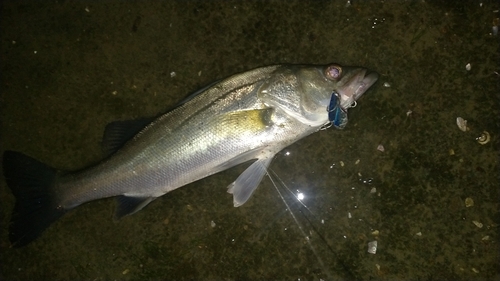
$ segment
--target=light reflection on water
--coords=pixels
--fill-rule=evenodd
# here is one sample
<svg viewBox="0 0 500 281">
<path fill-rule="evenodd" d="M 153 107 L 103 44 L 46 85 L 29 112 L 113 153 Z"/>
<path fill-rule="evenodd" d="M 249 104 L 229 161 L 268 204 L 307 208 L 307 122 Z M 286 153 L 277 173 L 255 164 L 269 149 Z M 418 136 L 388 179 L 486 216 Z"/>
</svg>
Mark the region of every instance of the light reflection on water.
<svg viewBox="0 0 500 281">
<path fill-rule="evenodd" d="M 307 210 L 312 214 L 310 210 L 302 201 L 304 198 L 304 194 L 299 191 L 296 195 L 270 167 L 267 174 L 272 183 L 286 207 L 286 209 L 293 219 L 309 247 L 316 257 L 319 264 L 322 269 L 324 274 L 329 278 L 327 279 L 332 279 L 332 276 L 320 255 L 317 251 L 314 245 L 313 245 L 309 236 L 304 229 L 304 228 L 297 218 L 292 208 L 288 204 L 278 186 L 278 184 L 282 186 L 286 192 L 292 195 L 301 206 Z M 275 176 L 276 180 L 273 179 Z"/>
<path fill-rule="evenodd" d="M 374 239 L 370 234 L 374 229 L 369 221 L 365 218 L 371 211 L 372 203 L 368 200 L 373 199 L 375 195 L 370 193 L 375 181 L 373 177 L 362 175 L 363 167 L 354 165 L 356 159 L 344 158 L 344 161 L 351 164 L 340 165 L 333 164 L 330 159 L 313 159 L 315 163 L 309 163 L 291 156 L 303 157 L 307 152 L 293 153 L 294 147 L 281 153 L 276 157 L 275 162 L 268 171 L 268 177 L 286 210 L 276 216 L 289 216 L 301 237 L 297 239 L 297 243 L 305 243 L 317 261 L 308 260 L 308 268 L 315 264 L 322 271 L 317 277 L 329 280 L 336 279 L 356 279 L 355 269 L 356 265 L 350 263 L 352 255 L 367 255 L 367 243 Z M 336 169 L 348 170 L 352 168 L 351 175 L 331 173 Z M 315 149 L 328 156 L 327 152 L 321 152 L 319 147 Z M 297 164 L 303 162 L 309 165 Z M 304 158 L 312 161 L 309 157 Z"/>
</svg>

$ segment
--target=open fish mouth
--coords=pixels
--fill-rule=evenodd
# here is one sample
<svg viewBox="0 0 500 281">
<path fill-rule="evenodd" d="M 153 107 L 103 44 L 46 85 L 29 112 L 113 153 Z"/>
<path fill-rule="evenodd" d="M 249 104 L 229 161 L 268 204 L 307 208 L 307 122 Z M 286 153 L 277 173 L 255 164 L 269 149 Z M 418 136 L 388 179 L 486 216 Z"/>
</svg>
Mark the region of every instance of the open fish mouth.
<svg viewBox="0 0 500 281">
<path fill-rule="evenodd" d="M 375 72 L 368 72 L 368 70 L 363 68 L 358 69 L 353 71 L 349 77 L 345 77 L 346 81 L 342 86 L 337 89 L 341 99 L 340 105 L 343 109 L 347 109 L 354 106 L 353 105 L 378 79 L 378 74 Z"/>
</svg>

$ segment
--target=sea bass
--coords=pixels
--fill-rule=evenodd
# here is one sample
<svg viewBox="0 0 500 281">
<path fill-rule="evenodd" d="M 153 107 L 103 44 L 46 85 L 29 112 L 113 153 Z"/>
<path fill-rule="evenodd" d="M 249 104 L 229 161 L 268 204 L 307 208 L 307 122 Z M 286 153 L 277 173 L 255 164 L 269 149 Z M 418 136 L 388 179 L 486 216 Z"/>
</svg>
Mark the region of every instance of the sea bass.
<svg viewBox="0 0 500 281">
<path fill-rule="evenodd" d="M 9 237 L 14 248 L 26 245 L 37 237 L 53 222 L 69 210 L 89 201 L 116 196 L 118 200 L 116 218 L 135 213 L 157 198 L 175 189 L 245 162 L 253 160 L 252 164 L 233 182 L 228 187 L 228 192 L 232 194 L 234 207 L 242 206 L 257 188 L 273 158 L 280 150 L 304 137 L 327 127 L 343 128 L 347 123 L 347 111 L 379 77 L 365 68 L 343 67 L 335 63 L 324 66 L 308 65 L 277 65 L 259 68 L 231 76 L 214 83 L 191 96 L 170 111 L 153 120 L 131 121 L 119 121 L 106 126 L 103 143 L 110 152 L 108 157 L 98 164 L 75 172 L 61 172 L 19 152 L 5 151 L 3 157 L 4 177 L 16 199 L 9 230 Z"/>
</svg>

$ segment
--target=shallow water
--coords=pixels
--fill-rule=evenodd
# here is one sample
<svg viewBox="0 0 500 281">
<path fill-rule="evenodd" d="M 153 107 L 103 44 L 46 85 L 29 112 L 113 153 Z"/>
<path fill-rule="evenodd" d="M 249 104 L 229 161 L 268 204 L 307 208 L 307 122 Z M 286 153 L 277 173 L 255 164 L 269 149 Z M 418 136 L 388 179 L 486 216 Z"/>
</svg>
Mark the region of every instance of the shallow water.
<svg viewBox="0 0 500 281">
<path fill-rule="evenodd" d="M 498 37 L 490 34 L 500 6 L 497 1 L 454 3 L 450 1 L 355 1 L 319 2 L 292 1 L 256 2 L 223 1 L 133 2 L 59 2 L 14 1 L 1 3 L 1 148 L 23 152 L 57 168 L 72 170 L 97 162 L 101 156 L 99 143 L 105 125 L 111 121 L 156 115 L 180 101 L 187 94 L 215 80 L 255 67 L 279 63 L 336 63 L 365 66 L 382 74 L 379 80 L 349 112 L 350 121 L 345 130 L 328 129 L 305 138 L 281 152 L 271 164 L 273 182 L 266 177 L 248 203 L 235 209 L 226 188 L 245 168 L 244 164 L 174 191 L 151 203 L 143 211 L 114 223 L 112 219 L 115 203 L 111 198 L 88 203 L 65 215 L 32 244 L 20 249 L 10 249 L 7 227 L 14 200 L 3 179 L 0 183 L 2 233 L 0 241 L 1 280 L 364 280 L 375 279 L 408 280 L 499 280 L 499 176 L 500 90 Z M 462 133 L 454 123 L 458 115 L 468 120 L 470 130 Z M 492 141 L 482 146 L 474 139 L 486 130 Z M 369 242 L 378 241 L 376 254 L 367 253 Z M 305 195 L 300 201 L 286 190 Z M 467 197 L 473 198 L 474 206 L 465 207 Z M 378 144 L 384 145 L 384 153 L 377 150 Z M 472 221 L 482 222 L 480 229 Z"/>
</svg>

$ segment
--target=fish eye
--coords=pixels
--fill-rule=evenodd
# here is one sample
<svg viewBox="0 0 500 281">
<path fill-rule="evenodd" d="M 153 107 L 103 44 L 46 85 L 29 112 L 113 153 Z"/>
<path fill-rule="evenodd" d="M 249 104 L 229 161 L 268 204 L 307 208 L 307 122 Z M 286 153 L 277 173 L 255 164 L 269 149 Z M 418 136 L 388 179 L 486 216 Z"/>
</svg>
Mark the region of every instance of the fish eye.
<svg viewBox="0 0 500 281">
<path fill-rule="evenodd" d="M 340 77 L 342 73 L 342 67 L 338 65 L 334 64 L 329 66 L 328 66 L 325 72 L 325 75 L 331 80 L 338 80 Z"/>
</svg>

